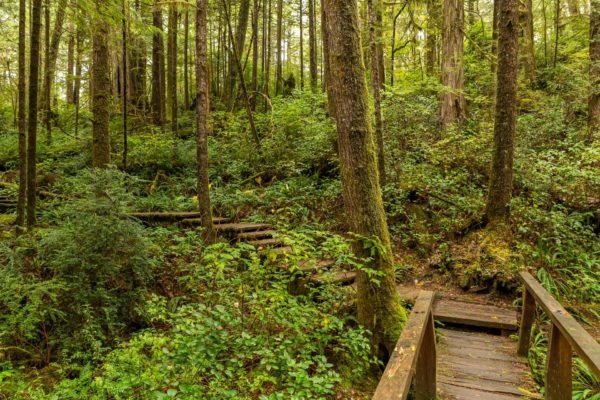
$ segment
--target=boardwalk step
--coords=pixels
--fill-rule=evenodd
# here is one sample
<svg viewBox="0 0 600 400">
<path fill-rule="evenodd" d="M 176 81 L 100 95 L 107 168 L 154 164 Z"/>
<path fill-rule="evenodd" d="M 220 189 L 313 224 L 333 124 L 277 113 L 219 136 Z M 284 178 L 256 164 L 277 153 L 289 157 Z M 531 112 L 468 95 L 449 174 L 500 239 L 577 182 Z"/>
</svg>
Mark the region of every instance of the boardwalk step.
<svg viewBox="0 0 600 400">
<path fill-rule="evenodd" d="M 308 273 L 326 270 L 330 268 L 335 264 L 335 260 L 320 260 L 314 263 L 307 261 L 303 261 L 299 262 L 297 270 L 301 272 Z"/>
<path fill-rule="evenodd" d="M 260 231 L 247 232 L 243 232 L 237 235 L 238 240 L 258 240 L 268 238 L 270 238 L 277 232 L 273 230 L 258 230 Z"/>
<path fill-rule="evenodd" d="M 272 238 L 268 239 L 265 239 L 248 241 L 247 243 L 258 247 L 279 247 L 283 245 L 284 244 L 283 240 L 279 239 Z"/>
<path fill-rule="evenodd" d="M 239 223 L 221 223 L 214 226 L 215 230 L 220 231 L 243 232 L 260 230 L 270 228 L 270 225 L 266 224 Z M 188 220 L 183 220 L 181 224 L 188 225 L 195 225 L 199 224 L 199 220 L 190 219 Z"/>
<path fill-rule="evenodd" d="M 447 323 L 478 327 L 498 329 L 509 331 L 514 331 L 518 330 L 517 315 L 516 311 L 509 309 L 488 305 L 462 302 L 442 299 L 437 301 L 434 306 L 434 316 L 436 320 Z"/>
<path fill-rule="evenodd" d="M 199 220 L 201 216 L 200 212 L 194 211 L 192 212 L 134 212 L 129 214 L 129 216 L 135 218 L 139 219 L 143 221 L 152 222 L 173 222 L 185 220 L 190 219 L 195 219 Z M 216 224 L 219 223 L 229 222 L 231 220 L 227 218 L 218 217 L 214 217 L 212 222 Z"/>
</svg>

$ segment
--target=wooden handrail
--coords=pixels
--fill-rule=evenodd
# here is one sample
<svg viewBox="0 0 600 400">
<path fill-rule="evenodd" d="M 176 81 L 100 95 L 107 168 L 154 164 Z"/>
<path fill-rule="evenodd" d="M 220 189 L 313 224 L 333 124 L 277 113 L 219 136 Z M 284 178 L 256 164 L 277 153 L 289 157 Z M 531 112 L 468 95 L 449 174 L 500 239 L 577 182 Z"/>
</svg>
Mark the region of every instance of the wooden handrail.
<svg viewBox="0 0 600 400">
<path fill-rule="evenodd" d="M 527 356 L 531 341 L 531 330 L 535 315 L 536 303 L 540 306 L 552 322 L 552 327 L 547 360 L 545 385 L 546 386 L 546 400 L 571 399 L 572 391 L 572 357 L 573 351 L 580 357 L 593 372 L 597 378 L 600 378 L 600 345 L 564 308 L 557 300 L 552 297 L 531 274 L 522 271 L 520 275 L 525 287 L 523 294 L 523 308 L 518 348 L 518 355 Z"/>
<path fill-rule="evenodd" d="M 407 398 L 413 378 L 415 379 L 415 394 L 417 400 L 428 400 L 436 398 L 436 353 L 435 334 L 432 309 L 434 298 L 434 292 L 428 291 L 421 291 L 387 365 L 372 400 L 403 400 Z"/>
</svg>

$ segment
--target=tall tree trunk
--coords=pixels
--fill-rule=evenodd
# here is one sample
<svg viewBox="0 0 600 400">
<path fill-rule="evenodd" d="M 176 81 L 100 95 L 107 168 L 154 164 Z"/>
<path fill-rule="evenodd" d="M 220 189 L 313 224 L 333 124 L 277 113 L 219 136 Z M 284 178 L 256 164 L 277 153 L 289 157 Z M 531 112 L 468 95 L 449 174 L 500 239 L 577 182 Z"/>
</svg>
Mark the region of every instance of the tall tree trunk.
<svg viewBox="0 0 600 400">
<path fill-rule="evenodd" d="M 364 271 L 359 271 L 357 279 L 357 307 L 359 323 L 372 332 L 371 347 L 373 353 L 386 360 L 392 352 L 406 317 L 395 286 L 392 250 L 379 186 L 375 144 L 370 121 L 365 70 L 363 62 L 356 0 L 325 0 L 329 44 L 330 92 L 335 99 L 343 196 L 348 222 L 352 231 L 362 237 L 354 242 L 353 250 L 359 258 L 369 258 L 366 267 L 381 272 L 378 284 L 372 281 Z M 365 242 L 376 244 L 377 251 L 373 253 L 366 250 Z"/>
<path fill-rule="evenodd" d="M 111 89 L 109 59 L 110 55 L 108 47 L 108 40 L 109 28 L 108 23 L 104 20 L 106 12 L 107 0 L 96 0 L 96 11 L 98 15 L 94 28 L 92 43 L 93 58 L 91 70 L 92 78 L 92 103 L 93 125 L 92 133 L 93 137 L 92 158 L 92 165 L 96 168 L 105 168 L 110 162 L 109 109 L 110 103 Z"/>
<path fill-rule="evenodd" d="M 522 37 L 521 44 L 521 59 L 526 79 L 529 83 L 531 85 L 536 81 L 536 65 L 535 60 L 534 37 L 533 14 L 533 5 L 532 0 L 525 0 L 523 6 L 525 7 L 520 7 L 520 17 Z"/>
<path fill-rule="evenodd" d="M 519 17 L 519 0 L 500 0 L 500 5 L 498 23 L 499 34 L 498 49 L 498 61 L 495 122 L 494 129 L 494 146 L 488 195 L 486 207 L 486 216 L 489 223 L 493 225 L 504 222 L 508 218 L 509 212 L 508 205 L 512 196 L 514 145 L 516 128 L 517 106 L 518 47 L 519 31 L 518 21 Z"/>
<path fill-rule="evenodd" d="M 32 0 L 31 15 L 30 47 L 29 68 L 28 131 L 27 144 L 27 186 L 26 190 L 27 204 L 27 225 L 28 231 L 32 229 L 36 222 L 36 170 L 37 128 L 38 97 L 39 77 L 40 45 L 41 17 L 42 0 Z"/>
<path fill-rule="evenodd" d="M 171 130 L 174 137 L 177 137 L 178 131 L 177 119 L 178 115 L 177 90 L 177 35 L 178 17 L 177 4 L 171 4 L 169 9 L 168 28 L 168 46 L 167 51 L 168 55 L 167 76 L 167 97 L 170 104 L 171 118 Z"/>
<path fill-rule="evenodd" d="M 266 53 L 265 86 L 264 93 L 268 99 L 270 95 L 271 66 L 272 52 L 272 0 L 268 0 L 267 17 L 267 40 Z M 265 101 L 265 111 L 268 107 L 268 101 Z"/>
<path fill-rule="evenodd" d="M 428 15 L 426 31 L 426 70 L 428 76 L 435 76 L 437 67 L 437 40 L 439 29 L 439 23 L 440 11 L 439 0 L 427 0 L 427 15 Z"/>
<path fill-rule="evenodd" d="M 558 55 L 558 51 L 560 35 L 560 15 L 561 5 L 560 0 L 555 0 L 554 26 L 555 36 L 554 50 L 553 63 L 553 68 L 556 68 Z"/>
<path fill-rule="evenodd" d="M 66 100 L 67 104 L 73 104 L 73 80 L 75 65 L 75 60 L 74 62 L 75 54 L 75 36 L 76 34 L 73 22 L 72 20 L 69 25 L 69 32 L 67 54 L 67 65 L 66 88 Z M 72 2 L 72 7 L 76 7 L 76 3 Z M 75 14 L 75 11 L 72 12 Z"/>
<path fill-rule="evenodd" d="M 277 51 L 276 72 L 276 95 L 281 94 L 283 80 L 282 67 L 282 42 L 283 38 L 282 33 L 283 7 L 283 0 L 277 0 L 277 28 L 276 47 Z"/>
<path fill-rule="evenodd" d="M 329 34 L 328 25 L 327 10 L 324 5 L 324 0 L 320 0 L 321 10 L 321 34 L 323 54 L 324 62 L 324 73 L 325 89 L 327 93 L 328 101 L 327 109 L 331 117 L 335 118 L 334 96 L 332 92 L 330 87 L 331 77 L 329 61 Z"/>
<path fill-rule="evenodd" d="M 210 111 L 209 102 L 208 82 L 207 37 L 207 19 L 208 7 L 207 0 L 197 0 L 196 15 L 196 97 L 197 101 L 196 108 L 197 156 L 197 192 L 201 223 L 204 229 L 203 233 L 207 241 L 213 242 L 215 237 L 212 219 L 212 211 L 210 197 L 210 189 L 208 171 L 208 120 Z"/>
<path fill-rule="evenodd" d="M 498 47 L 498 18 L 499 14 L 500 0 L 493 0 L 493 11 L 492 34 L 492 45 L 491 51 L 492 55 L 491 70 L 494 80 L 495 78 L 497 69 Z"/>
<path fill-rule="evenodd" d="M 468 20 L 469 27 L 472 27 L 475 23 L 475 0 L 467 0 Z"/>
<path fill-rule="evenodd" d="M 235 50 L 239 56 L 243 54 L 249 19 L 250 4 L 250 0 L 241 0 L 240 3 L 237 23 L 234 42 Z M 234 57 L 229 57 L 228 74 L 229 79 L 226 82 L 226 103 L 230 106 L 235 102 L 235 87 L 236 67 Z"/>
<path fill-rule="evenodd" d="M 46 40 L 46 59 L 44 75 L 44 83 L 42 89 L 42 97 L 44 101 L 44 121 L 46 128 L 46 139 L 47 143 L 51 143 L 51 133 L 52 111 L 51 105 L 52 86 L 54 79 L 56 64 L 60 42 L 63 31 L 63 26 L 67 1 L 65 0 L 60 0 L 57 5 L 55 21 L 51 36 L 49 34 L 49 27 L 50 23 L 49 18 L 49 0 L 46 0 L 46 31 L 47 35 Z"/>
<path fill-rule="evenodd" d="M 153 19 L 153 27 L 156 30 L 153 35 L 152 62 L 152 105 L 153 121 L 155 125 L 164 126 L 165 105 L 164 76 L 164 49 L 162 12 L 160 0 L 155 0 L 152 13 Z"/>
<path fill-rule="evenodd" d="M 600 128 L 600 0 L 591 0 L 590 19 L 590 30 L 589 35 L 590 43 L 589 47 L 590 63 L 590 68 L 589 72 L 590 80 L 589 111 L 588 126 L 589 124 L 589 140 L 598 139 Z"/>
<path fill-rule="evenodd" d="M 303 5 L 303 0 L 299 0 L 299 42 L 300 74 L 300 86 L 303 91 L 304 87 L 304 31 L 304 25 L 303 18 L 304 14 Z"/>
<path fill-rule="evenodd" d="M 463 63 L 464 47 L 463 37 L 464 21 L 464 9 L 463 0 L 444 0 L 444 23 L 442 35 L 443 48 L 442 57 L 442 75 L 441 82 L 446 88 L 442 96 L 441 113 L 441 121 L 443 126 L 453 123 L 460 123 L 466 119 L 467 112 L 464 94 L 464 67 Z"/>
<path fill-rule="evenodd" d="M 25 224 L 25 220 L 27 188 L 27 141 L 26 100 L 26 59 L 25 55 L 26 49 L 26 0 L 19 0 L 19 23 L 18 64 L 18 127 L 19 137 L 18 141 L 19 145 L 19 186 L 17 208 L 16 229 L 19 234 L 22 228 Z"/>
<path fill-rule="evenodd" d="M 76 48 L 75 75 L 73 91 L 73 102 L 75 106 L 75 130 L 74 135 L 76 139 L 78 137 L 79 121 L 80 94 L 81 83 L 82 69 L 82 59 L 81 61 L 82 53 L 82 33 L 80 28 L 78 25 L 76 36 Z"/>
<path fill-rule="evenodd" d="M 128 136 L 127 125 L 128 108 L 127 108 L 129 100 L 128 95 L 128 69 L 127 60 L 128 56 L 127 35 L 127 0 L 122 0 L 122 48 L 123 68 L 122 83 L 123 87 L 122 106 L 123 141 L 122 164 L 123 170 L 127 171 Z"/>
<path fill-rule="evenodd" d="M 318 83 L 317 80 L 317 70 L 316 27 L 316 23 L 315 0 L 308 0 L 309 28 L 309 63 L 311 86 L 311 90 L 316 92 Z"/>
<path fill-rule="evenodd" d="M 50 84 L 46 80 L 51 77 L 49 72 L 50 66 L 50 0 L 45 0 L 44 5 L 44 52 L 45 56 L 44 65 L 44 71 L 41 78 L 42 82 L 41 99 L 41 105 L 43 121 L 43 125 L 46 130 L 46 140 L 47 144 L 51 143 L 51 138 L 52 132 L 50 110 L 51 105 L 50 92 L 44 89 Z"/>
<path fill-rule="evenodd" d="M 128 76 L 129 82 L 128 86 L 129 92 L 129 102 L 137 111 L 145 111 L 147 107 L 146 88 L 146 43 L 144 37 L 135 32 L 130 30 L 129 35 L 129 41 L 133 44 L 129 46 L 130 60 L 130 66 Z M 145 9 L 142 6 L 141 0 L 135 0 L 135 9 L 140 16 L 142 23 L 146 23 L 144 16 Z"/>
<path fill-rule="evenodd" d="M 379 25 L 381 10 L 380 0 L 367 0 L 369 27 L 369 34 L 371 61 L 371 84 L 373 92 L 375 119 L 375 135 L 377 146 L 377 154 L 379 178 L 380 185 L 384 186 L 386 182 L 383 130 L 381 107 L 381 98 L 380 53 L 379 44 L 382 40 L 381 33 L 381 28 Z"/>
<path fill-rule="evenodd" d="M 258 49 L 259 26 L 260 0 L 254 0 L 253 4 L 252 25 L 252 30 L 254 39 L 252 45 L 253 43 L 252 70 L 252 102 L 251 100 L 252 111 L 255 111 L 256 109 L 258 90 L 258 69 L 259 47 Z"/>
<path fill-rule="evenodd" d="M 184 104 L 185 110 L 189 110 L 190 106 L 189 99 L 188 61 L 189 62 L 188 58 L 189 40 L 189 9 L 186 8 L 185 12 L 184 23 Z"/>
</svg>

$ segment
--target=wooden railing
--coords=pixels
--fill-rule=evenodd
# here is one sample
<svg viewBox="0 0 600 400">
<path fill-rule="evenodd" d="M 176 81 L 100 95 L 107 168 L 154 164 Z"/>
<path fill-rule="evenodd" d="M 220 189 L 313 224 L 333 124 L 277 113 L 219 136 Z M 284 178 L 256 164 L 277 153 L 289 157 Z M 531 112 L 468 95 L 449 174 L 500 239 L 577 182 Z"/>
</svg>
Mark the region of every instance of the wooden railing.
<svg viewBox="0 0 600 400">
<path fill-rule="evenodd" d="M 572 356 L 574 351 L 593 372 L 597 378 L 600 378 L 600 344 L 565 310 L 563 306 L 548 293 L 537 281 L 532 275 L 523 271 L 520 275 L 525 287 L 523 294 L 523 308 L 518 347 L 518 355 L 527 356 L 531 341 L 531 330 L 535 317 L 536 304 L 541 307 L 552 323 L 547 360 L 545 382 L 545 399 L 550 400 L 556 400 L 571 399 L 572 393 Z"/>
<path fill-rule="evenodd" d="M 372 400 L 403 400 L 407 398 L 414 376 L 414 387 L 417 400 L 430 400 L 436 398 L 436 344 L 432 309 L 434 298 L 434 293 L 429 291 L 421 291 L 416 301 L 412 311 L 386 367 Z"/>
</svg>

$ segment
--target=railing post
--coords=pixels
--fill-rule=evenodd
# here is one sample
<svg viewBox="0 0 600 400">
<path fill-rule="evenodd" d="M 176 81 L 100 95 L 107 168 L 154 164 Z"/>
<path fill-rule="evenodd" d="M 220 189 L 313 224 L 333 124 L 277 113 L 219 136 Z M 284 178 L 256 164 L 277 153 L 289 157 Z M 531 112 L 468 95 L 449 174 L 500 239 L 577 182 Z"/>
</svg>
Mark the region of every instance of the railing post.
<svg viewBox="0 0 600 400">
<path fill-rule="evenodd" d="M 572 396 L 572 351 L 571 346 L 555 324 L 552 324 L 551 335 L 546 368 L 546 383 L 545 381 L 546 400 L 570 400 Z"/>
<path fill-rule="evenodd" d="M 536 306 L 534 297 L 529 292 L 525 286 L 523 293 L 523 306 L 521 318 L 518 348 L 517 354 L 520 356 L 527 356 L 530 346 L 532 325 L 534 320 Z"/>
<path fill-rule="evenodd" d="M 415 378 L 415 388 L 416 400 L 431 400 L 436 399 L 436 344 L 433 314 L 431 311 L 425 330 L 423 340 L 417 360 Z"/>
</svg>

